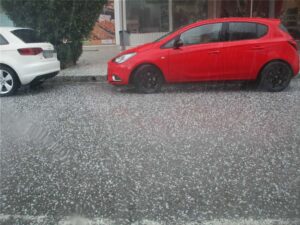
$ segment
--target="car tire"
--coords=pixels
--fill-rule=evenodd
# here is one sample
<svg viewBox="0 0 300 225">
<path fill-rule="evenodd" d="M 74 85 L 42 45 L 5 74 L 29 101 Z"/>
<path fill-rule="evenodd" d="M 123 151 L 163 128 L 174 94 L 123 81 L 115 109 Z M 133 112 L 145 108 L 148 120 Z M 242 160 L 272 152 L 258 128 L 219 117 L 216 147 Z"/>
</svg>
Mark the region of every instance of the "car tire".
<svg viewBox="0 0 300 225">
<path fill-rule="evenodd" d="M 12 95 L 16 92 L 19 87 L 20 86 L 18 77 L 16 73 L 10 68 L 6 66 L 2 65 L 0 65 L 0 97 L 3 97 Z"/>
<path fill-rule="evenodd" d="M 270 63 L 262 70 L 260 78 L 260 87 L 268 91 L 273 92 L 279 92 L 285 90 L 289 85 L 293 76 L 293 72 L 289 65 L 285 63 L 280 61 L 275 61 L 277 62 L 272 62 Z"/>
<path fill-rule="evenodd" d="M 162 73 L 158 68 L 154 66 L 149 64 L 146 64 L 141 66 L 136 70 L 134 74 L 134 78 L 133 82 L 136 89 L 139 92 L 148 94 L 155 93 L 159 92 L 164 82 L 164 78 Z"/>
</svg>

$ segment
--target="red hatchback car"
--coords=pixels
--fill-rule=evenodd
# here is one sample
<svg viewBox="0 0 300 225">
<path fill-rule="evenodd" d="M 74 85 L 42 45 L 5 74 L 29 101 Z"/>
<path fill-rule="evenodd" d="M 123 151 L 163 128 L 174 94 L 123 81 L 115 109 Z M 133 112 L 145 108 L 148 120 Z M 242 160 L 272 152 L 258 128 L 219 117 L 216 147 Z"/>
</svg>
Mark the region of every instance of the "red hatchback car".
<svg viewBox="0 0 300 225">
<path fill-rule="evenodd" d="M 123 52 L 113 59 L 108 64 L 108 82 L 114 85 L 124 85 L 133 84 L 140 92 L 147 93 L 151 93 L 159 91 L 164 82 L 170 83 L 208 81 L 241 80 L 257 80 L 262 87 L 269 91 L 282 91 L 288 87 L 292 78 L 298 74 L 299 70 L 299 57 L 297 49 L 297 44 L 289 34 L 285 27 L 281 24 L 280 20 L 274 19 L 252 18 L 224 18 L 201 21 L 190 25 L 168 34 L 157 40 L 152 43 L 146 44 Z"/>
</svg>

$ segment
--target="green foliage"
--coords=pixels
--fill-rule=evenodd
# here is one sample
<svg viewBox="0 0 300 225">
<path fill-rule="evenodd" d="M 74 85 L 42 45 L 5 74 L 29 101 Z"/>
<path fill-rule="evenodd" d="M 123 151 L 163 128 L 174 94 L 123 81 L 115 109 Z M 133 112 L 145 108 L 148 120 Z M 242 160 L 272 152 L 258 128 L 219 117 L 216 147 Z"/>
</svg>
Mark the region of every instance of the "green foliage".
<svg viewBox="0 0 300 225">
<path fill-rule="evenodd" d="M 103 7 L 107 0 L 1 0 L 2 6 L 12 21 L 19 27 L 29 27 L 38 31 L 43 38 L 55 45 L 58 52 L 58 57 L 62 64 L 62 68 L 71 64 L 75 64 L 82 52 L 82 43 L 83 39 L 87 38 L 91 31 Z M 68 40 L 67 44 L 63 44 L 63 40 Z"/>
</svg>

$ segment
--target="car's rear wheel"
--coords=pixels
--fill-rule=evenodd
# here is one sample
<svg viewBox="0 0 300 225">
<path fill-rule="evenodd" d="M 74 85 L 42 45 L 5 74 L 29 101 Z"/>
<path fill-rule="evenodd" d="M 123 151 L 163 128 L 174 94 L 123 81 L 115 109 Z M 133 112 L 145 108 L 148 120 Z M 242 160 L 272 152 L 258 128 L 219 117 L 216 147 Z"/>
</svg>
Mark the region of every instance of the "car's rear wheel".
<svg viewBox="0 0 300 225">
<path fill-rule="evenodd" d="M 8 96 L 14 94 L 18 88 L 19 86 L 18 78 L 16 74 L 13 70 L 8 67 L 1 65 L 0 66 L 0 97 Z"/>
<path fill-rule="evenodd" d="M 288 64 L 284 63 L 285 62 L 275 61 L 277 62 L 272 62 L 270 63 L 262 70 L 261 75 L 260 86 L 268 91 L 273 92 L 279 92 L 285 90 L 289 85 L 293 76 L 293 72 Z"/>
<path fill-rule="evenodd" d="M 162 74 L 160 70 L 156 67 L 152 65 L 148 64 L 140 66 L 136 71 L 135 71 L 133 83 L 138 91 L 144 93 L 155 93 L 160 91 L 162 86 L 164 82 L 164 79 Z"/>
</svg>

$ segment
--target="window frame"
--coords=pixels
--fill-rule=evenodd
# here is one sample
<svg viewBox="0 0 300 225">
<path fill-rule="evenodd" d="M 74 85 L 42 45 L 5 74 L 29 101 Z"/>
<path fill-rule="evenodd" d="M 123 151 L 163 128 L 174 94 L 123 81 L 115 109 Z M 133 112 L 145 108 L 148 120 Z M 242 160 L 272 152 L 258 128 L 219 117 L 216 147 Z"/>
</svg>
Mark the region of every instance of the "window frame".
<svg viewBox="0 0 300 225">
<path fill-rule="evenodd" d="M 201 45 L 215 43 L 219 43 L 224 42 L 226 41 L 225 37 L 226 31 L 225 26 L 226 22 L 216 22 L 212 23 L 209 23 L 196 26 L 195 26 L 183 31 L 180 33 L 175 37 L 165 43 L 161 46 L 161 49 L 169 49 L 173 48 L 173 46 L 169 47 L 166 46 L 171 42 L 174 42 L 180 39 L 182 34 L 187 32 L 193 29 L 200 28 L 198 27 L 204 26 L 217 24 L 221 24 L 220 34 L 219 39 L 221 41 L 214 42 L 200 43 L 194 44 L 184 45 L 181 47 L 185 47 L 197 45 Z"/>
<path fill-rule="evenodd" d="M 257 22 L 254 22 L 236 21 L 225 22 L 225 41 L 228 42 L 235 42 L 246 41 L 257 40 L 262 38 L 268 35 L 270 30 L 269 26 L 266 24 L 261 23 Z M 230 40 L 229 25 L 231 23 L 247 23 L 256 24 L 256 35 L 257 37 L 255 38 L 244 39 L 238 40 Z M 267 29 L 264 35 L 258 37 L 258 27 L 260 25 L 266 27 Z"/>
<path fill-rule="evenodd" d="M 5 37 L 1 34 L 0 35 L 0 40 L 1 38 L 4 42 L 2 45 L 0 41 L 0 46 L 10 45 L 9 44 L 9 43 Z"/>
</svg>

